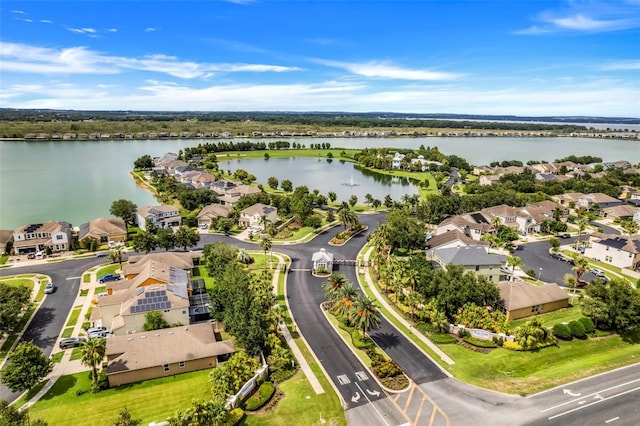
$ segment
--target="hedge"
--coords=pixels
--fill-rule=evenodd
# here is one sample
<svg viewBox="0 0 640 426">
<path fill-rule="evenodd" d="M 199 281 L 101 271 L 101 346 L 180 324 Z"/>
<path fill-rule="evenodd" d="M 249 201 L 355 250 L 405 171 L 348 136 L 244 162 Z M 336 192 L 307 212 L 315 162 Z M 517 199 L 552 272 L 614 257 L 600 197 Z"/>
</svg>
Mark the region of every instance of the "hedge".
<svg viewBox="0 0 640 426">
<path fill-rule="evenodd" d="M 554 325 L 552 330 L 554 335 L 558 338 L 564 340 L 569 341 L 573 339 L 573 337 L 571 331 L 567 325 L 563 323 L 559 323 Z"/>
<path fill-rule="evenodd" d="M 587 337 L 584 326 L 579 322 L 575 320 L 570 322 L 569 322 L 568 326 L 571 332 L 572 336 L 573 336 L 579 339 L 584 339 Z"/>
<path fill-rule="evenodd" d="M 498 346 L 492 341 L 480 340 L 470 336 L 469 337 L 465 337 L 464 336 L 463 341 L 469 344 L 477 347 L 486 348 L 495 348 Z"/>
<path fill-rule="evenodd" d="M 227 420 L 227 425 L 232 426 L 238 425 L 243 419 L 245 414 L 243 410 L 240 408 L 235 408 L 229 412 L 229 416 Z"/>
<path fill-rule="evenodd" d="M 364 349 L 369 348 L 375 346 L 372 340 L 367 335 L 363 336 L 361 332 L 357 330 L 352 329 L 350 333 L 351 334 L 352 342 L 357 349 Z"/>
<path fill-rule="evenodd" d="M 260 408 L 266 404 L 271 398 L 275 392 L 275 386 L 270 382 L 263 382 L 260 386 L 256 392 L 245 401 L 245 409 L 248 411 L 254 411 Z"/>
<path fill-rule="evenodd" d="M 513 342 L 505 341 L 503 345 L 503 348 L 516 351 L 527 351 L 539 349 L 557 345 L 555 341 L 539 344 L 534 347 L 529 348 L 525 349 L 520 345 L 516 342 Z"/>
<path fill-rule="evenodd" d="M 593 322 L 589 317 L 584 317 L 584 316 L 578 319 L 578 320 L 583 326 L 585 330 L 585 332 L 589 334 L 594 332 L 595 330 L 595 326 Z"/>
</svg>

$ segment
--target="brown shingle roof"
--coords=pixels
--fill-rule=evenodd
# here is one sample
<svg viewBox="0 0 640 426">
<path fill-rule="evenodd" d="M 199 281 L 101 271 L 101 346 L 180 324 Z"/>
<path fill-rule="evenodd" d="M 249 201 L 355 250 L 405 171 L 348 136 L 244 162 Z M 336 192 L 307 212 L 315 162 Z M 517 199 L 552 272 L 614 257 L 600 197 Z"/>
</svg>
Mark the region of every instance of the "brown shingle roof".
<svg viewBox="0 0 640 426">
<path fill-rule="evenodd" d="M 206 323 L 192 325 L 111 337 L 107 341 L 107 347 L 106 354 L 108 359 L 107 374 L 112 374 L 143 369 L 162 365 L 213 357 L 234 352 L 235 350 L 230 340 L 217 342 L 211 324 Z"/>
<path fill-rule="evenodd" d="M 528 307 L 568 299 L 568 295 L 564 290 L 554 283 L 537 286 L 533 285 L 521 280 L 517 279 L 513 281 L 503 281 L 498 283 L 499 290 L 503 305 L 507 311 L 511 311 Z"/>
</svg>

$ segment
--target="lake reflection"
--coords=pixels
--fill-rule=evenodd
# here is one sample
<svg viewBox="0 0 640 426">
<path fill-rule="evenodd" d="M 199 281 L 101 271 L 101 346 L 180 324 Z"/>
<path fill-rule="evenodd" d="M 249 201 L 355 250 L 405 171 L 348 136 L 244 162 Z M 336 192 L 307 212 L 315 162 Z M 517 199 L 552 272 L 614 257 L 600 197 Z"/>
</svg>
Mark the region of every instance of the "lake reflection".
<svg viewBox="0 0 640 426">
<path fill-rule="evenodd" d="M 329 191 L 334 191 L 337 195 L 337 201 L 347 201 L 352 195 L 356 195 L 360 203 L 364 203 L 366 193 L 371 194 L 373 198 L 383 201 L 386 195 L 390 195 L 393 200 L 398 201 L 406 194 L 413 195 L 418 193 L 418 187 L 408 179 L 393 177 L 358 168 L 352 163 L 334 159 L 302 158 L 272 158 L 267 160 L 255 159 L 220 161 L 220 169 L 235 171 L 240 168 L 257 177 L 257 182 L 267 186 L 268 178 L 273 176 L 278 178 L 280 182 L 288 178 L 293 184 L 294 188 L 298 186 L 307 186 L 310 192 L 316 189 L 322 194 L 327 195 Z"/>
</svg>

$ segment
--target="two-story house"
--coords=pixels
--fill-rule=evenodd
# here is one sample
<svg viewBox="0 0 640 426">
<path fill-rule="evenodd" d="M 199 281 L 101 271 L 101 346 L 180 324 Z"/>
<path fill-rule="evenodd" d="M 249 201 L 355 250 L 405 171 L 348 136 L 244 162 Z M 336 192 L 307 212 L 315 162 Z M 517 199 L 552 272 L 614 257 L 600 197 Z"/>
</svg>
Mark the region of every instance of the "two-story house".
<svg viewBox="0 0 640 426">
<path fill-rule="evenodd" d="M 160 227 L 165 228 L 179 226 L 181 225 L 181 218 L 177 207 L 166 205 L 159 205 L 155 206 L 146 206 L 137 209 L 136 222 L 140 228 L 145 229 L 147 220 L 150 220 L 154 227 Z"/>
<path fill-rule="evenodd" d="M 70 223 L 62 221 L 48 221 L 50 222 L 26 225 L 17 229 L 13 233 L 13 246 L 14 252 L 18 255 L 45 251 L 47 247 L 53 252 L 62 252 L 70 250 L 70 246 L 72 239 L 72 227 Z"/>
<path fill-rule="evenodd" d="M 127 239 L 127 228 L 125 223 L 122 219 L 112 218 L 97 218 L 81 225 L 80 226 L 78 236 L 79 242 L 88 239 L 92 239 L 96 241 L 100 244 L 106 244 L 110 241 L 119 242 L 125 242 Z"/>
<path fill-rule="evenodd" d="M 275 223 L 278 221 L 277 208 L 260 203 L 256 203 L 240 212 L 239 223 L 241 226 L 248 227 L 256 227 L 263 228 L 263 216 L 270 222 Z"/>
<path fill-rule="evenodd" d="M 506 269 L 506 256 L 498 254 L 489 253 L 485 247 L 479 246 L 468 246 L 464 247 L 456 247 L 435 249 L 427 250 L 427 259 L 435 262 L 441 267 L 446 270 L 449 264 L 463 266 L 465 272 L 472 272 L 477 275 L 485 276 L 490 281 L 495 283 L 508 279 L 508 273 Z"/>
<path fill-rule="evenodd" d="M 627 268 L 635 271 L 640 270 L 640 235 L 627 236 L 623 235 L 611 235 L 595 233 L 590 236 L 590 245 L 586 247 L 584 255 L 590 258 L 596 259 L 620 268 Z"/>
</svg>

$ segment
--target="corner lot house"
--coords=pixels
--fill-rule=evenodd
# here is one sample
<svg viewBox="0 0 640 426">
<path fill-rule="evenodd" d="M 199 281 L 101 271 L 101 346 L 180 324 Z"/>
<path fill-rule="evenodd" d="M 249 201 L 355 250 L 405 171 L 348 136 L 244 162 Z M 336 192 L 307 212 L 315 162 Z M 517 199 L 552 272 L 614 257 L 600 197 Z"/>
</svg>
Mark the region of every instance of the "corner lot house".
<svg viewBox="0 0 640 426">
<path fill-rule="evenodd" d="M 640 270 L 640 235 L 636 235 L 630 236 L 626 235 L 610 235 L 595 233 L 590 236 L 590 246 L 585 249 L 585 256 L 596 259 L 620 268 L 626 268 L 637 271 Z"/>
<path fill-rule="evenodd" d="M 79 237 L 79 242 L 89 238 L 95 240 L 100 244 L 105 244 L 110 241 L 121 242 L 125 242 L 127 238 L 127 230 L 125 222 L 121 219 L 109 218 L 97 218 L 81 225 L 80 224 Z"/>
<path fill-rule="evenodd" d="M 72 236 L 72 227 L 70 223 L 62 221 L 50 221 L 45 223 L 26 225 L 14 231 L 13 236 L 14 243 L 13 247 L 16 255 L 39 252 L 44 250 L 48 247 L 54 252 L 63 252 L 69 250 Z"/>
<path fill-rule="evenodd" d="M 501 298 L 500 307 L 506 315 L 506 320 L 508 321 L 553 311 L 568 307 L 568 294 L 555 283 L 547 284 L 540 286 L 533 285 L 521 280 L 517 279 L 513 281 L 502 281 L 498 283 Z"/>
<path fill-rule="evenodd" d="M 115 386 L 194 371 L 215 368 L 218 364 L 219 358 L 232 354 L 235 350 L 231 341 L 216 341 L 214 331 L 211 324 L 207 323 L 197 324 L 139 333 L 133 335 L 113 336 L 108 339 L 106 348 L 107 364 L 106 372 L 110 386 Z"/>
<path fill-rule="evenodd" d="M 181 218 L 177 207 L 166 205 L 160 205 L 156 206 L 150 206 L 142 207 L 137 209 L 136 223 L 140 228 L 145 229 L 147 219 L 150 220 L 154 227 L 158 227 L 167 228 L 181 225 Z"/>
<path fill-rule="evenodd" d="M 223 217 L 225 218 L 229 216 L 230 211 L 230 207 L 228 205 L 218 204 L 212 204 L 207 206 L 206 206 L 201 210 L 197 216 L 198 223 L 198 227 L 203 228 L 209 228 L 214 221 L 218 218 Z"/>
</svg>

